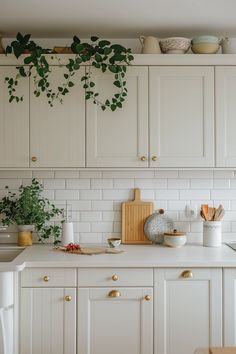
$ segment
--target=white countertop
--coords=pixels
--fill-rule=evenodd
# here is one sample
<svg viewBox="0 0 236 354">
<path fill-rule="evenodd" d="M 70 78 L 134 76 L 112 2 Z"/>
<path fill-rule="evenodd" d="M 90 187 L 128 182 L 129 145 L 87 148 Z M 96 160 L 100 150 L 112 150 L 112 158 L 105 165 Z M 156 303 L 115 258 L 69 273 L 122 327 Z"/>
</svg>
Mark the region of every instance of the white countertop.
<svg viewBox="0 0 236 354">
<path fill-rule="evenodd" d="M 90 256 L 84 255 L 66 254 L 62 252 L 56 252 L 51 245 L 35 245 L 27 248 L 10 263 L 0 262 L 0 271 L 20 271 L 27 267 L 236 267 L 236 252 L 224 244 L 218 248 L 214 248 L 204 247 L 198 244 L 188 244 L 183 247 L 178 249 L 171 248 L 159 245 L 120 245 L 124 252 L 119 254 L 103 254 Z"/>
</svg>

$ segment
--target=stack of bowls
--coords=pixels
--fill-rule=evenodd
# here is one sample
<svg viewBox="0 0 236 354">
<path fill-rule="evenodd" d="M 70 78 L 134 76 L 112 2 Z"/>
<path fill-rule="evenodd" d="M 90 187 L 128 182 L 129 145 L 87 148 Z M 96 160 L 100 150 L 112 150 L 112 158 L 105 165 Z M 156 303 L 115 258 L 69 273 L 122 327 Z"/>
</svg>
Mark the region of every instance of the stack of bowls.
<svg viewBox="0 0 236 354">
<path fill-rule="evenodd" d="M 216 54 L 218 51 L 220 46 L 219 44 L 219 40 L 218 38 L 214 36 L 205 35 L 203 36 L 198 36 L 193 38 L 192 41 L 192 45 L 191 50 L 192 48 L 193 53 L 198 54 Z"/>
</svg>

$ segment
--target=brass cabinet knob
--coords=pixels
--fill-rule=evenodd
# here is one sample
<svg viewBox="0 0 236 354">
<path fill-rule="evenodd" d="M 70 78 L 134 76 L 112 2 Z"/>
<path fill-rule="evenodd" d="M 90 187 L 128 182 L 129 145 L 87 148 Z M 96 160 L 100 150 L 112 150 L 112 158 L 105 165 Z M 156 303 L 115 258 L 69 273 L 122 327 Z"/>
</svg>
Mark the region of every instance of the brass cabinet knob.
<svg viewBox="0 0 236 354">
<path fill-rule="evenodd" d="M 72 298 L 70 295 L 66 295 L 64 299 L 65 299 L 66 302 L 70 302 L 72 299 Z"/>
<path fill-rule="evenodd" d="M 151 300 L 151 296 L 150 295 L 146 295 L 145 298 L 146 301 L 150 301 Z"/>
<path fill-rule="evenodd" d="M 182 272 L 181 277 L 186 278 L 193 278 L 193 272 L 190 270 L 186 270 Z"/>
<path fill-rule="evenodd" d="M 121 296 L 121 293 L 117 290 L 113 290 L 109 292 L 108 297 L 115 298 L 117 298 Z"/>
<path fill-rule="evenodd" d="M 113 281 L 117 281 L 118 279 L 118 277 L 115 273 L 113 276 L 112 274 L 112 279 Z"/>
<path fill-rule="evenodd" d="M 147 157 L 145 156 L 141 156 L 140 159 L 142 161 L 146 161 L 147 159 Z"/>
<path fill-rule="evenodd" d="M 158 157 L 157 159 L 157 156 L 152 156 L 152 161 L 157 161 Z"/>
<path fill-rule="evenodd" d="M 43 278 L 44 282 L 49 282 L 50 278 L 49 276 L 44 276 Z"/>
<path fill-rule="evenodd" d="M 37 161 L 37 157 L 36 156 L 32 156 L 31 160 L 33 161 L 31 162 L 36 162 Z"/>
</svg>

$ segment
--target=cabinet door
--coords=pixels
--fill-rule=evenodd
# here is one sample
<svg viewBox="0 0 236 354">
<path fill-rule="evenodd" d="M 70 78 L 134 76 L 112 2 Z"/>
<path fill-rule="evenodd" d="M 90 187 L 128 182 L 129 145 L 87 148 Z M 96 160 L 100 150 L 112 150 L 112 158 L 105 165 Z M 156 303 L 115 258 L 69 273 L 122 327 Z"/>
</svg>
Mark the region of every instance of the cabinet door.
<svg viewBox="0 0 236 354">
<path fill-rule="evenodd" d="M 31 167 L 84 167 L 85 163 L 85 105 L 84 90 L 81 85 L 80 79 L 85 69 L 81 69 L 82 72 L 73 77 L 73 80 L 78 80 L 78 84 L 71 88 L 69 94 L 63 96 L 63 103 L 61 104 L 55 100 L 53 108 L 49 106 L 46 95 L 41 94 L 37 99 L 34 95 L 33 78 L 31 80 L 30 107 L 30 114 L 31 118 L 30 125 L 30 131 L 31 135 L 30 144 Z M 50 75 L 50 80 L 54 89 L 65 81 L 63 78 L 64 70 L 60 67 L 52 67 L 52 71 Z M 36 157 L 36 161 L 32 161 L 32 157 Z"/>
<path fill-rule="evenodd" d="M 222 345 L 222 334 L 221 303 L 222 299 L 221 292 L 221 269 L 192 269 L 188 274 L 186 269 L 159 269 L 155 271 L 155 293 L 154 338 L 155 354 L 187 354 L 194 353 L 196 348 L 214 346 L 218 347 Z"/>
<path fill-rule="evenodd" d="M 76 289 L 42 288 L 21 288 L 20 331 L 20 354 L 76 354 Z M 71 296 L 71 301 L 65 301 L 65 296 Z"/>
<path fill-rule="evenodd" d="M 118 109 L 113 113 L 109 108 L 102 112 L 101 107 L 94 105 L 91 101 L 87 101 L 86 106 L 87 123 L 86 136 L 87 136 L 86 147 L 87 167 L 148 167 L 148 67 L 128 67 L 126 76 L 128 95 L 123 105 L 122 109 Z M 114 76 L 109 73 L 105 74 L 95 71 L 93 76 L 96 87 L 100 95 L 101 101 L 112 96 L 114 85 L 113 87 Z M 140 160 L 143 155 L 145 160 Z"/>
<path fill-rule="evenodd" d="M 150 155 L 151 167 L 210 167 L 214 166 L 214 67 L 150 67 L 150 74 Z M 157 159 L 153 161 L 153 156 L 157 156 Z"/>
<path fill-rule="evenodd" d="M 224 310 L 224 346 L 229 346 L 236 347 L 236 268 L 231 268 L 233 269 L 224 269 L 224 288 L 223 286 L 224 292 L 223 296 L 224 302 L 223 306 Z"/>
<path fill-rule="evenodd" d="M 112 288 L 84 288 L 79 290 L 78 301 L 78 354 L 144 354 L 153 354 L 153 321 L 152 288 L 120 288 L 115 290 L 120 291 L 120 297 L 108 297 Z M 145 295 L 150 295 L 150 301 L 145 300 Z"/>
<path fill-rule="evenodd" d="M 29 79 L 18 79 L 17 95 L 22 96 L 23 94 L 23 102 L 16 103 L 15 101 L 9 103 L 9 98 L 7 84 L 4 84 L 5 77 L 10 77 L 15 78 L 17 72 L 15 67 L 2 66 L 0 69 L 0 103 L 0 167 L 4 168 L 11 167 L 29 167 Z"/>
<path fill-rule="evenodd" d="M 236 67 L 216 67 L 216 136 L 216 167 L 236 167 L 236 138 L 235 140 L 236 122 L 235 116 L 236 108 L 236 101 L 235 97 L 236 87 Z"/>
</svg>

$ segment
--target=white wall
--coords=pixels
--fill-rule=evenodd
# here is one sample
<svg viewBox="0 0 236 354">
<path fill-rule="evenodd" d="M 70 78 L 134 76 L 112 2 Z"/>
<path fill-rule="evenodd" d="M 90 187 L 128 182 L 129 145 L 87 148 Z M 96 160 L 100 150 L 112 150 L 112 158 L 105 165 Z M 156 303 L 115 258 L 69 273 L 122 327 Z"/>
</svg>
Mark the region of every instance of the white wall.
<svg viewBox="0 0 236 354">
<path fill-rule="evenodd" d="M 44 185 L 45 195 L 59 207 L 65 207 L 66 200 L 73 210 L 72 217 L 76 237 L 76 241 L 83 243 L 104 243 L 109 236 L 120 236 L 121 226 L 121 202 L 133 198 L 133 187 L 139 187 L 142 192 L 142 198 L 146 200 L 155 201 L 155 209 L 164 208 L 167 214 L 174 220 L 176 228 L 187 232 L 189 242 L 195 241 L 202 242 L 202 222 L 200 218 L 194 219 L 185 218 L 184 208 L 187 203 L 200 207 L 201 203 L 207 203 L 212 206 L 218 206 L 221 202 L 227 211 L 223 223 L 223 237 L 224 241 L 236 240 L 236 175 L 234 170 L 221 171 L 195 170 L 190 171 L 184 170 L 174 171 L 149 171 L 36 171 L 0 171 L 0 198 L 5 194 L 4 188 L 7 184 L 11 190 L 16 190 L 21 183 L 26 184 L 30 182 L 32 177 L 38 178 Z M 9 227 L 10 236 L 8 242 L 16 242 L 17 233 L 15 227 Z M 0 238 L 0 242 L 6 242 L 6 240 Z"/>
</svg>

